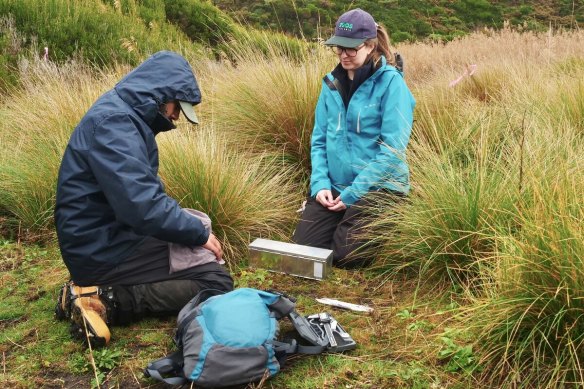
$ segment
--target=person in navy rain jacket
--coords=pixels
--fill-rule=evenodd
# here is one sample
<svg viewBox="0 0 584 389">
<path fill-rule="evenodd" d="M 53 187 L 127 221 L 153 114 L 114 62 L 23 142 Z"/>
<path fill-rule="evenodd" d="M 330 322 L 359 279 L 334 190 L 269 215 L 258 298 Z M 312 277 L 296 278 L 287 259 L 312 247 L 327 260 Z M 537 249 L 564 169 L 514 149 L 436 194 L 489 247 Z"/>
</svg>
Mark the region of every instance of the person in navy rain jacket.
<svg viewBox="0 0 584 389">
<path fill-rule="evenodd" d="M 340 62 L 335 69 L 324 77 L 320 96 L 316 107 L 314 127 L 311 142 L 311 165 L 310 194 L 293 238 L 296 243 L 333 250 L 333 264 L 342 267 L 362 266 L 372 261 L 363 249 L 367 244 L 358 234 L 366 219 L 363 208 L 367 203 L 366 194 L 375 191 L 384 191 L 398 199 L 409 192 L 409 172 L 405 154 L 411 131 L 415 101 L 403 79 L 401 70 L 390 50 L 389 37 L 383 26 L 377 24 L 370 14 L 360 9 L 354 9 L 343 14 L 336 23 L 334 36 L 325 42 L 338 56 Z"/>
<path fill-rule="evenodd" d="M 198 122 L 193 106 L 201 101 L 200 91 L 191 67 L 185 59 L 176 53 L 164 51 L 153 55 L 126 76 L 95 102 L 72 133 L 60 166 L 54 217 L 61 253 L 72 279 L 61 289 L 56 310 L 59 319 L 71 319 L 73 332 L 85 338 L 83 328 L 87 327 L 90 340 L 94 345 L 106 345 L 110 338 L 108 325 L 127 323 L 148 314 L 176 314 L 199 290 L 209 288 L 227 291 L 233 289 L 233 282 L 227 271 L 215 261 L 170 274 L 169 265 L 169 242 L 192 247 L 201 246 L 212 251 L 220 262 L 222 255 L 221 244 L 213 234 L 207 231 L 199 219 L 184 211 L 175 200 L 167 195 L 158 174 L 158 151 L 155 137 L 158 133 L 175 128 L 174 121 L 183 113 L 190 122 Z"/>
</svg>

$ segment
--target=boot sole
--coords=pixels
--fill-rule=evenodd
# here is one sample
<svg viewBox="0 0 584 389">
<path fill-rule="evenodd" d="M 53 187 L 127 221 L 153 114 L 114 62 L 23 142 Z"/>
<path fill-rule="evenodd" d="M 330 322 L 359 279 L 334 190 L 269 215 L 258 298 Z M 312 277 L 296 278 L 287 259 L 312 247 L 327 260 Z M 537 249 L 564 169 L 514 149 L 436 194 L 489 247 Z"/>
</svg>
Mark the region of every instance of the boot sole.
<svg viewBox="0 0 584 389">
<path fill-rule="evenodd" d="M 83 342 L 87 342 L 87 338 L 89 338 L 90 345 L 97 348 L 107 346 L 110 340 L 111 335 L 108 327 L 102 318 L 96 312 L 87 310 L 80 306 L 79 299 L 73 304 L 71 316 L 73 324 L 71 330 L 73 336 L 80 338 Z M 88 333 L 86 337 L 83 317 L 84 318 Z"/>
</svg>

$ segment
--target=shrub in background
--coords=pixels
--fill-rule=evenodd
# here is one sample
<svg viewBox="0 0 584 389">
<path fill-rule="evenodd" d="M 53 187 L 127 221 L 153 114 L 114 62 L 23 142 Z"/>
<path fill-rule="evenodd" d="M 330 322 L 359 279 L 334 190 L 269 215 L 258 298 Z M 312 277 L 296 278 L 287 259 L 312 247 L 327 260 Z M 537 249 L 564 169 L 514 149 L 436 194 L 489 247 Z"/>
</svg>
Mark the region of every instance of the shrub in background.
<svg viewBox="0 0 584 389">
<path fill-rule="evenodd" d="M 194 0 L 157 0 L 162 3 L 168 20 L 179 27 L 192 41 L 203 43 L 208 47 L 212 49 L 225 40 L 234 33 L 236 26 L 232 19 L 213 5 L 213 3 Z"/>
<path fill-rule="evenodd" d="M 136 0 L 126 0 L 134 5 L 126 9 L 135 9 L 135 13 L 124 14 L 119 2 L 104 3 L 98 0 L 79 0 L 72 3 L 67 0 L 3 0 L 0 4 L 0 15 L 10 15 L 14 18 L 17 30 L 27 39 L 26 44 L 28 48 L 35 43 L 41 48 L 48 46 L 51 60 L 63 62 L 77 55 L 90 62 L 102 66 L 118 63 L 127 63 L 135 65 L 152 53 L 164 49 L 180 51 L 186 46 L 193 46 L 188 38 L 173 25 L 166 23 L 144 23 L 140 16 Z M 42 51 L 37 54 L 42 57 Z"/>
</svg>

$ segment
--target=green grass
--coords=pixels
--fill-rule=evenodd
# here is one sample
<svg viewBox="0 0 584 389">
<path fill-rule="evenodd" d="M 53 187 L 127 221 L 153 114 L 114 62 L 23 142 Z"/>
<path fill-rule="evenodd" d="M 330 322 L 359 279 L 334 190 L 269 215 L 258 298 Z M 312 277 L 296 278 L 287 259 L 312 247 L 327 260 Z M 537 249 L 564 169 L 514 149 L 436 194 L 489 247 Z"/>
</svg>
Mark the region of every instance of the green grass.
<svg viewBox="0 0 584 389">
<path fill-rule="evenodd" d="M 67 323 L 54 320 L 53 311 L 58 289 L 68 276 L 54 244 L 41 246 L 3 241 L 0 245 L 0 262 L 3 271 L 0 277 L 0 329 L 0 351 L 3 355 L 0 384 L 18 388 L 58 385 L 81 387 L 90 387 L 96 376 L 90 359 L 93 355 L 99 379 L 109 387 L 163 387 L 143 377 L 142 371 L 148 363 L 173 351 L 172 338 L 176 318 L 144 320 L 126 327 L 113 327 L 112 342 L 107 349 L 89 351 L 69 336 Z M 432 341 L 427 329 L 407 329 L 411 322 L 397 317 L 398 312 L 413 305 L 408 294 L 402 291 L 400 296 L 393 296 L 394 287 L 387 284 L 379 290 L 374 290 L 379 281 L 374 274 L 335 270 L 330 282 L 318 282 L 241 267 L 233 270 L 237 279 L 246 280 L 246 286 L 261 288 L 270 286 L 284 289 L 293 296 L 298 297 L 298 310 L 305 314 L 326 311 L 331 312 L 359 344 L 358 350 L 346 354 L 292 357 L 280 375 L 266 383 L 264 387 L 278 388 L 347 387 L 425 387 L 433 383 L 458 383 L 467 380 L 463 374 L 447 372 L 435 358 L 416 351 L 404 354 L 402 343 L 397 340 L 404 336 L 409 337 L 408 348 L 432 343 L 435 356 L 441 346 L 438 340 Z M 313 298 L 330 296 L 373 306 L 377 311 L 372 315 L 339 310 L 318 304 Z M 439 306 L 416 306 L 416 319 L 436 322 L 433 332 L 442 332 L 446 329 L 435 319 Z M 364 296 L 363 290 L 370 291 Z"/>
</svg>

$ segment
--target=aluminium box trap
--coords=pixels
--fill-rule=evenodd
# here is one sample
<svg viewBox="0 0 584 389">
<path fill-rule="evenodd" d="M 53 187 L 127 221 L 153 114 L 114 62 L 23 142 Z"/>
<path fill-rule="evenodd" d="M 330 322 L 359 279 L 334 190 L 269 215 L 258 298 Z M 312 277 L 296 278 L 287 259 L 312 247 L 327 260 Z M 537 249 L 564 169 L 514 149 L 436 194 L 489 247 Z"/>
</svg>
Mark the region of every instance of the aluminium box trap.
<svg viewBox="0 0 584 389">
<path fill-rule="evenodd" d="M 265 269 L 269 271 L 284 273 L 297 276 L 314 279 L 321 280 L 327 277 L 331 271 L 332 263 L 332 250 L 265 239 L 256 239 L 249 245 L 249 262 L 252 267 Z"/>
</svg>

